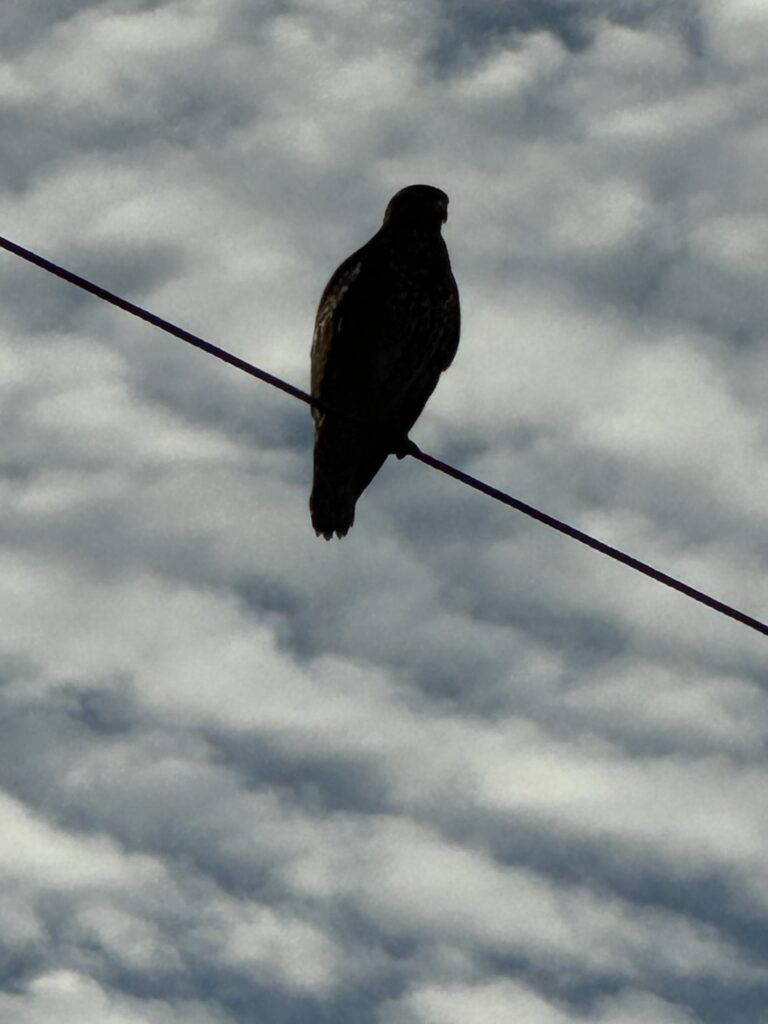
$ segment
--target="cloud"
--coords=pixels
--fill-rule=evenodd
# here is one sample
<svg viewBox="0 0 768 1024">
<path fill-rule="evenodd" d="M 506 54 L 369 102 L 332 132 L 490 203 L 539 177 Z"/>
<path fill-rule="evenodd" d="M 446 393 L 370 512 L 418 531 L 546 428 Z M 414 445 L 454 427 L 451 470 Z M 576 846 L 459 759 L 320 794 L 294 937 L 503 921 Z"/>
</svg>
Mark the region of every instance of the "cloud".
<svg viewBox="0 0 768 1024">
<path fill-rule="evenodd" d="M 254 1019 L 399 1024 L 519 1018 L 542 1024 L 758 1023 L 765 1007 L 765 653 L 762 639 L 408 460 L 386 465 L 361 502 L 356 526 L 344 543 L 318 543 L 308 523 L 311 419 L 300 405 L 3 254 L 0 648 L 0 1015 L 5 1020 L 234 1024 Z M 462 293 L 463 345 L 413 435 L 428 450 L 761 618 L 766 602 L 764 335 L 766 20 L 760 4 L 626 2 L 375 4 L 113 2 L 23 5 L 9 13 L 0 66 L 5 163 L 0 199 L 5 234 L 304 387 L 313 310 L 332 267 L 377 229 L 389 194 L 409 181 L 433 181 L 452 195 L 446 235 Z"/>
<path fill-rule="evenodd" d="M 461 0 L 449 0 L 440 7 L 438 42 L 435 48 L 435 57 L 441 62 L 450 65 L 472 59 L 476 61 L 487 56 L 488 51 L 521 45 L 521 39 L 539 34 L 550 34 L 567 50 L 580 54 L 595 43 L 607 22 L 637 30 L 659 27 L 680 36 L 696 54 L 701 49 L 703 28 L 700 5 L 694 0 L 685 0 L 673 9 L 658 0 L 626 0 L 616 3 L 599 0 L 571 3 L 566 0 L 546 0 L 540 3 L 519 0 L 509 3 L 487 0 L 474 4 Z"/>
<path fill-rule="evenodd" d="M 640 1024 L 652 1020 L 661 1024 L 686 1024 L 690 1019 L 685 1010 L 661 1000 L 628 991 L 620 996 L 602 1001 L 594 1014 L 587 1018 L 581 1013 L 572 1014 L 556 1004 L 543 999 L 532 990 L 507 982 L 484 982 L 467 985 L 425 986 L 411 993 L 401 1001 L 388 1007 L 383 1018 L 384 1024 L 420 1024 L 434 1021 L 479 1023 L 490 1019 L 524 1019 L 532 1024 L 573 1024 L 588 1019 L 604 1024 Z"/>
<path fill-rule="evenodd" d="M 64 1024 L 79 1022 L 85 1024 L 170 1024 L 185 1021 L 194 1024 L 221 1024 L 228 1019 L 224 1016 L 208 1012 L 205 1008 L 184 1002 L 174 1005 L 159 1001 L 138 1000 L 122 997 L 115 998 L 88 977 L 69 971 L 60 970 L 44 975 L 32 982 L 22 995 L 0 994 L 0 1007 L 10 1024 L 42 1024 L 53 1016 Z"/>
</svg>

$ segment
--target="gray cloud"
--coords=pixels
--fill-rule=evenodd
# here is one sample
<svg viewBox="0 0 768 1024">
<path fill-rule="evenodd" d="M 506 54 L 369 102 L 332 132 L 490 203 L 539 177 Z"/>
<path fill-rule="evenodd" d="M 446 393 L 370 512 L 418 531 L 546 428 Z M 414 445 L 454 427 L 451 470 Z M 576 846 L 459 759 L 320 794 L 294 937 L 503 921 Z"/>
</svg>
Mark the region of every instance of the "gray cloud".
<svg viewBox="0 0 768 1024">
<path fill-rule="evenodd" d="M 698 0 L 685 0 L 671 8 L 660 0 L 621 0 L 617 3 L 604 0 L 546 0 L 542 2 L 523 0 L 507 3 L 490 0 L 472 4 L 462 0 L 445 0 L 439 7 L 437 39 L 432 52 L 438 64 L 454 68 L 483 59 L 492 51 L 523 45 L 525 37 L 539 33 L 550 34 L 569 51 L 579 54 L 594 43 L 598 34 L 607 22 L 638 31 L 656 26 L 679 35 L 694 54 L 699 55 L 703 47 L 704 24 Z"/>
</svg>

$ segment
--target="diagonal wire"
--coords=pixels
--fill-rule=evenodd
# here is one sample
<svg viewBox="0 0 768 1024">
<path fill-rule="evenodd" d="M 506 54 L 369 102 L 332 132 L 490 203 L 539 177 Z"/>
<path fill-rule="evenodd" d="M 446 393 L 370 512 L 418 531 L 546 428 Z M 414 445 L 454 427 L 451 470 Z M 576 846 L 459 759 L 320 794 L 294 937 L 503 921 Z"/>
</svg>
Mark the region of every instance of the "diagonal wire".
<svg viewBox="0 0 768 1024">
<path fill-rule="evenodd" d="M 768 635 L 768 625 L 723 602 L 560 520 L 420 450 L 412 443 L 406 453 L 424 464 L 524 514 L 690 598 L 764 635 Z M 331 412 L 323 403 L 299 388 L 267 372 L 186 330 L 11 241 L 0 236 L 0 247 L 81 289 L 149 323 L 163 331 L 312 406 Z"/>
<path fill-rule="evenodd" d="M 311 404 L 316 404 L 312 398 L 300 389 L 230 353 L 198 336 L 115 294 L 29 250 L 1 236 L 0 247 L 81 289 L 125 311 L 235 367 L 240 370 L 281 390 L 296 398 Z"/>
</svg>

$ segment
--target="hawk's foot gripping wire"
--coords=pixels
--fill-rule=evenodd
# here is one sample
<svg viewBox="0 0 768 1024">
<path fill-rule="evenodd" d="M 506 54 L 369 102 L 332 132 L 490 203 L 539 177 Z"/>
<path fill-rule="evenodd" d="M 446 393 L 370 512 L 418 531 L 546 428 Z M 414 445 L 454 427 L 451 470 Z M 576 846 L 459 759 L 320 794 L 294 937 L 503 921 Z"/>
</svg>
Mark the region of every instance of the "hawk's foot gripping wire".
<svg viewBox="0 0 768 1024">
<path fill-rule="evenodd" d="M 400 460 L 409 455 L 414 456 L 421 454 L 420 448 L 407 436 L 396 442 L 391 452 Z"/>
</svg>

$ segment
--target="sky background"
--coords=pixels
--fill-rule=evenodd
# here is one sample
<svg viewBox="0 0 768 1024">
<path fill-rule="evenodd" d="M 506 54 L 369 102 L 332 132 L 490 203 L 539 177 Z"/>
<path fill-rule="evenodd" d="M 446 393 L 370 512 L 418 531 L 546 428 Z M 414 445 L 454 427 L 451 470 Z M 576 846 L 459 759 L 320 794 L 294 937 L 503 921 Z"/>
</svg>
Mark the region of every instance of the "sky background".
<svg viewBox="0 0 768 1024">
<path fill-rule="evenodd" d="M 0 1020 L 12 1024 L 758 1024 L 768 1022 L 768 643 L 766 639 L 410 461 L 390 460 L 360 501 L 355 528 L 343 542 L 317 540 L 308 519 L 312 432 L 306 407 L 0 252 L 0 647 Z M 452 197 L 445 234 L 463 299 L 462 345 L 412 436 L 425 449 L 760 618 L 768 616 L 768 281 L 768 8 L 763 0 L 425 0 L 419 3 L 214 0 L 6 0 L 0 13 L 0 232 L 305 388 L 315 304 L 333 268 L 377 229 L 391 193 L 414 181 L 438 185 Z"/>
</svg>

